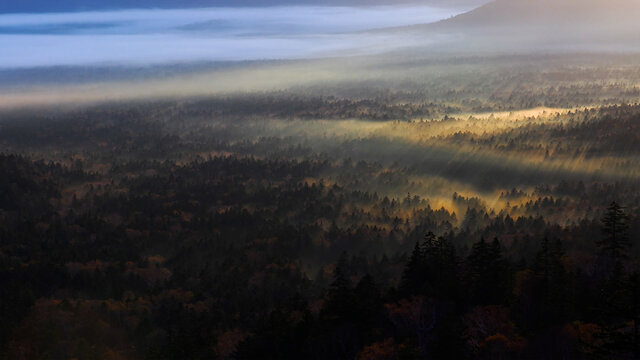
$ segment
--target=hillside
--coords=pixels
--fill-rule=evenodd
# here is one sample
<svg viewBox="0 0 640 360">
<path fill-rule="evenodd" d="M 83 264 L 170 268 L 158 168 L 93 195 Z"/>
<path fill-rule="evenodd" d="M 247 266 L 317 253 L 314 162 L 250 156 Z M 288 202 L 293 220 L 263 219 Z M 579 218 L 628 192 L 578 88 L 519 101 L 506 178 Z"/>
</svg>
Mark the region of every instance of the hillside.
<svg viewBox="0 0 640 360">
<path fill-rule="evenodd" d="M 615 24 L 636 22 L 637 15 L 640 10 L 640 2 L 632 0 L 503 0 L 496 0 L 467 13 L 440 22 L 439 26 L 449 27 L 454 26 L 492 27 L 510 25 L 528 26 L 551 25 L 561 26 L 572 25 L 582 25 L 597 26 L 604 23 L 611 25 Z"/>
<path fill-rule="evenodd" d="M 450 35 L 456 41 L 447 45 L 489 50 L 502 49 L 508 50 L 517 49 L 536 50 L 538 46 L 557 48 L 562 47 L 573 50 L 579 49 L 588 44 L 590 50 L 615 47 L 633 51 L 640 50 L 640 24 L 637 20 L 637 14 L 640 14 L 640 2 L 635 0 L 496 0 L 469 12 L 435 23 L 410 27 L 403 30 L 417 31 L 422 34 L 426 31 L 434 35 Z"/>
</svg>

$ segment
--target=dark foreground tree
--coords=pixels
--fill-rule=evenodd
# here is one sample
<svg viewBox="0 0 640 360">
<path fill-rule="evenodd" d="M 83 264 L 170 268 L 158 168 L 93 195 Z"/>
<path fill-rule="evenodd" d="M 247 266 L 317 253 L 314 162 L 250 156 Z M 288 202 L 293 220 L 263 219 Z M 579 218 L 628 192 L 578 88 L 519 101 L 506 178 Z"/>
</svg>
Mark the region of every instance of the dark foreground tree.
<svg viewBox="0 0 640 360">
<path fill-rule="evenodd" d="M 505 261 L 502 256 L 501 246 L 497 238 L 491 243 L 487 243 L 482 237 L 481 240 L 473 245 L 471 252 L 465 261 L 467 287 L 470 294 L 469 301 L 474 304 L 486 305 L 491 304 L 501 304 L 507 300 L 507 284 L 508 270 Z"/>
<path fill-rule="evenodd" d="M 399 288 L 401 295 L 405 296 L 409 296 L 422 293 L 422 285 L 424 281 L 424 268 L 425 268 L 422 249 L 417 241 L 414 248 L 414 249 L 408 262 L 403 272 Z"/>
<path fill-rule="evenodd" d="M 609 206 L 606 213 L 602 219 L 602 238 L 596 241 L 596 245 L 599 247 L 601 255 L 607 263 L 613 266 L 615 270 L 621 270 L 622 261 L 628 257 L 627 252 L 631 245 L 629 239 L 629 231 L 628 218 L 621 206 L 614 201 Z"/>
</svg>

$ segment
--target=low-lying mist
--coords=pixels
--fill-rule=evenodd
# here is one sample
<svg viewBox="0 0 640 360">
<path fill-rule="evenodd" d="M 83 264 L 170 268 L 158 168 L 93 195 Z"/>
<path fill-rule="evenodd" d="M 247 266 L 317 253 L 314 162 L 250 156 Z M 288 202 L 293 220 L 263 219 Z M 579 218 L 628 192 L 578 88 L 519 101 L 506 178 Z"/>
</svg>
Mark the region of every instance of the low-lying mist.
<svg viewBox="0 0 640 360">
<path fill-rule="evenodd" d="M 115 103 L 35 113 L 23 110 L 4 111 L 0 131 L 1 151 L 17 151 L 50 161 L 75 162 L 74 158 L 64 154 L 76 154 L 88 166 L 87 170 L 109 175 L 114 163 L 133 163 L 138 168 L 158 166 L 153 161 L 170 160 L 182 165 L 214 158 L 258 159 L 262 161 L 319 162 L 320 169 L 305 181 L 340 185 L 354 191 L 367 191 L 399 200 L 409 194 L 426 199 L 431 207 L 443 207 L 457 214 L 464 214 L 469 204 L 456 196 L 472 198 L 482 203 L 483 211 L 516 215 L 534 215 L 535 211 L 521 208 L 545 196 L 557 196 L 580 203 L 584 199 L 569 190 L 552 190 L 564 183 L 594 186 L 609 184 L 634 189 L 640 179 L 639 149 L 633 131 L 640 113 L 637 106 L 596 106 L 577 108 L 537 108 L 528 110 L 490 113 L 464 113 L 426 119 L 418 113 L 408 120 L 365 119 L 369 111 L 394 111 L 385 100 L 377 107 L 375 100 L 356 101 L 344 99 L 324 100 L 279 91 L 260 95 L 225 95 L 211 98 Z M 362 118 L 340 118 L 341 111 L 352 114 L 351 106 Z M 550 218 L 560 222 L 566 220 L 561 213 Z"/>
<path fill-rule="evenodd" d="M 91 103 L 168 99 L 185 99 L 197 97 L 246 95 L 253 93 L 284 92 L 308 96 L 343 97 L 354 99 L 373 99 L 381 96 L 390 97 L 394 103 L 418 103 L 437 104 L 451 109 L 441 111 L 437 116 L 468 111 L 473 113 L 521 110 L 542 106 L 563 108 L 595 105 L 614 98 L 635 101 L 634 88 L 640 81 L 640 72 L 635 65 L 638 59 L 636 54 L 603 54 L 581 53 L 557 55 L 507 55 L 476 56 L 432 55 L 416 51 L 397 51 L 385 55 L 305 60 L 273 61 L 238 63 L 203 63 L 192 66 L 144 67 L 137 68 L 119 67 L 102 67 L 97 75 L 89 68 L 58 68 L 21 71 L 18 79 L 10 71 L 0 72 L 0 108 L 23 108 L 33 106 L 76 106 Z M 556 93 L 566 87 L 572 87 L 570 96 L 580 96 L 578 103 Z M 601 90 L 596 96 L 584 91 L 594 91 L 596 86 Z M 517 92 L 519 103 L 513 104 Z M 494 107 L 491 102 L 501 104 Z"/>
<path fill-rule="evenodd" d="M 133 10 L 48 14 L 0 14 L 0 49 L 12 49 L 0 56 L 0 68 L 22 68 L 56 66 L 89 66 L 109 64 L 124 65 L 187 63 L 199 61 L 227 61 L 301 58 L 376 53 L 416 43 L 415 37 L 398 37 L 391 34 L 366 34 L 361 31 L 377 28 L 427 23 L 443 19 L 467 10 L 469 8 L 443 8 L 404 5 L 400 6 L 356 7 L 326 7 L 305 6 L 254 8 L 250 7 L 171 10 Z"/>
</svg>

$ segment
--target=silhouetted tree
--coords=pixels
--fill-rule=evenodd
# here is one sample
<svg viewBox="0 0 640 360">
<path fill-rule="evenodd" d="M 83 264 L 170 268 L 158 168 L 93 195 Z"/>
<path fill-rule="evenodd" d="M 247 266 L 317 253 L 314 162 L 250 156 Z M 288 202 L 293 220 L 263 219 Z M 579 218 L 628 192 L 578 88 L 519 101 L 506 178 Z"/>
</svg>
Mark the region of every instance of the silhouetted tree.
<svg viewBox="0 0 640 360">
<path fill-rule="evenodd" d="M 424 257 L 422 249 L 418 241 L 416 243 L 414 249 L 404 269 L 399 289 L 402 296 L 407 296 L 419 294 L 423 291 L 422 287 L 425 280 L 424 272 L 425 268 L 424 263 Z"/>
<path fill-rule="evenodd" d="M 435 238 L 434 234 L 430 232 L 425 237 L 423 248 L 423 254 L 426 279 L 425 294 L 431 296 L 442 299 L 452 299 L 457 295 L 458 277 L 458 265 L 455 247 L 454 247 L 449 238 L 442 236 Z"/>
<path fill-rule="evenodd" d="M 371 275 L 367 274 L 358 282 L 354 290 L 355 304 L 355 318 L 360 330 L 364 337 L 371 341 L 374 333 L 380 328 L 384 326 L 385 313 L 381 294 L 376 283 Z"/>
<path fill-rule="evenodd" d="M 622 261 L 628 257 L 628 250 L 631 245 L 629 239 L 629 231 L 628 218 L 621 206 L 614 201 L 609 206 L 606 213 L 602 219 L 602 231 L 603 235 L 600 240 L 596 240 L 596 244 L 599 248 L 601 253 L 608 265 L 612 265 L 614 272 L 621 271 Z"/>
<path fill-rule="evenodd" d="M 325 314 L 328 318 L 339 322 L 348 320 L 354 315 L 355 301 L 352 285 L 345 273 L 345 269 L 347 256 L 344 252 L 340 258 L 334 270 L 334 279 L 327 292 L 325 308 Z"/>
<path fill-rule="evenodd" d="M 507 284 L 505 275 L 507 270 L 506 264 L 502 256 L 501 246 L 497 238 L 489 245 L 482 237 L 477 243 L 473 244 L 471 251 L 466 260 L 466 272 L 468 289 L 471 295 L 469 301 L 475 304 L 499 304 L 505 301 Z"/>
<path fill-rule="evenodd" d="M 552 242 L 545 237 L 542 242 L 538 251 L 533 265 L 534 283 L 534 287 L 536 298 L 536 318 L 539 326 L 547 326 L 551 324 L 562 322 L 565 316 L 565 304 L 567 303 L 566 292 L 566 274 L 562 258 L 564 255 L 562 244 L 559 240 Z"/>
</svg>

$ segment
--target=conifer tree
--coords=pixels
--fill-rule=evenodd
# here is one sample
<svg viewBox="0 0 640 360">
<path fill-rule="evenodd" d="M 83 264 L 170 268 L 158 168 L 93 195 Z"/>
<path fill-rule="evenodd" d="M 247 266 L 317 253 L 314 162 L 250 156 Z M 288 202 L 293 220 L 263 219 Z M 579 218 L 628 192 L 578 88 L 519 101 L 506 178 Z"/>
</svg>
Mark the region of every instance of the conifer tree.
<svg viewBox="0 0 640 360">
<path fill-rule="evenodd" d="M 357 321 L 360 326 L 364 327 L 365 331 L 379 323 L 384 316 L 384 310 L 382 298 L 377 285 L 373 278 L 370 274 L 365 274 L 355 287 L 354 292 L 356 303 L 356 311 Z"/>
<path fill-rule="evenodd" d="M 424 281 L 424 255 L 419 243 L 416 242 L 414 249 L 406 266 L 405 267 L 400 284 L 400 291 L 401 295 L 406 296 L 416 295 L 422 293 L 422 285 Z"/>
<path fill-rule="evenodd" d="M 505 275 L 507 270 L 502 255 L 501 245 L 496 237 L 490 245 L 482 238 L 477 243 L 473 244 L 471 252 L 467 258 L 466 263 L 467 284 L 472 296 L 470 300 L 475 303 L 482 304 L 498 304 L 504 301 L 504 296 L 506 288 L 506 279 Z"/>
<path fill-rule="evenodd" d="M 451 298 L 456 296 L 456 287 L 458 281 L 457 266 L 457 260 L 455 248 L 451 242 L 447 237 L 442 236 L 435 238 L 432 233 L 428 233 L 425 239 L 424 261 L 427 280 L 426 292 L 429 296 L 441 298 Z"/>
<path fill-rule="evenodd" d="M 538 310 L 538 319 L 541 325 L 546 325 L 556 322 L 561 321 L 564 317 L 566 309 L 566 275 L 564 265 L 561 260 L 564 255 L 562 243 L 558 240 L 552 243 L 548 238 L 544 238 L 536 255 L 533 267 L 536 292 L 539 296 L 537 300 Z"/>
<path fill-rule="evenodd" d="M 334 271 L 334 281 L 330 284 L 327 295 L 325 310 L 325 314 L 335 318 L 338 320 L 345 320 L 351 316 L 354 306 L 353 290 L 350 282 L 344 272 L 344 265 L 346 256 L 343 254 Z"/>
<path fill-rule="evenodd" d="M 596 241 L 596 245 L 600 248 L 601 255 L 612 262 L 616 269 L 620 269 L 622 261 L 628 257 L 627 252 L 631 245 L 629 239 L 629 232 L 628 218 L 623 208 L 614 201 L 609 206 L 606 213 L 602 219 L 602 238 Z"/>
</svg>

